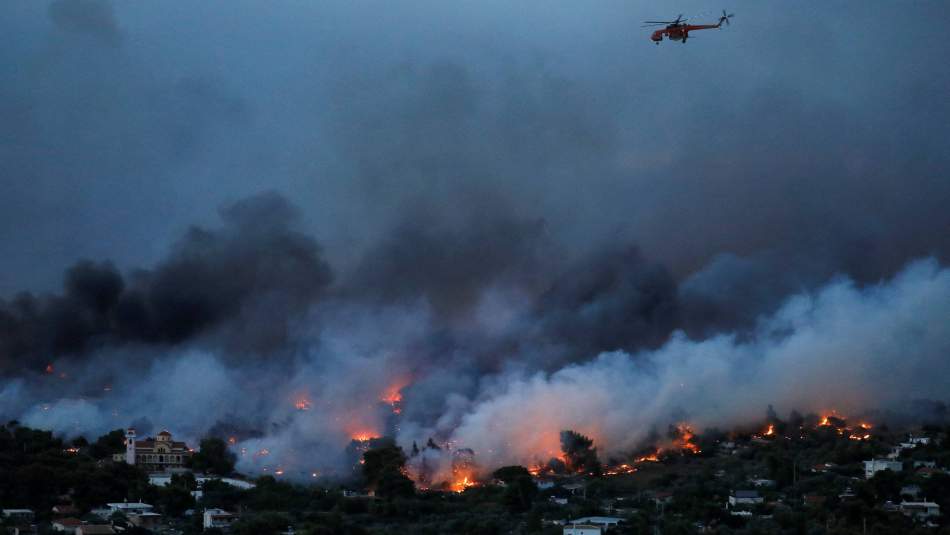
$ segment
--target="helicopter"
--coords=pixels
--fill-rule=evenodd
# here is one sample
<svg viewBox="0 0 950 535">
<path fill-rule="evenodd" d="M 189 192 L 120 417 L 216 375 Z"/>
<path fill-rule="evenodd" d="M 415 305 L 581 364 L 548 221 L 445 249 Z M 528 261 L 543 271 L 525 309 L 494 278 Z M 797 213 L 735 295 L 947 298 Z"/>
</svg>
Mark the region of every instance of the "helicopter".
<svg viewBox="0 0 950 535">
<path fill-rule="evenodd" d="M 644 21 L 644 27 L 652 27 L 665 24 L 665 28 L 659 29 L 653 32 L 650 39 L 659 45 L 665 34 L 668 39 L 675 41 L 681 41 L 685 44 L 689 36 L 689 31 L 707 29 L 720 28 L 723 23 L 729 24 L 729 21 L 735 14 L 727 14 L 724 9 L 717 24 L 705 24 L 695 25 L 687 24 L 681 13 L 674 21 Z"/>
</svg>

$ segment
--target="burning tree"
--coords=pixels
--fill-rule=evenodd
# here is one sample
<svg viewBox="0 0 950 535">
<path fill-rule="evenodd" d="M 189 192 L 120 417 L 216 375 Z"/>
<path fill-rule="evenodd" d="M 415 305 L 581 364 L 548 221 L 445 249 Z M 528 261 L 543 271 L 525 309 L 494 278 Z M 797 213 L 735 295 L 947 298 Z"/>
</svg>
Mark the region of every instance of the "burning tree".
<svg viewBox="0 0 950 535">
<path fill-rule="evenodd" d="M 597 451 L 593 444 L 593 439 L 571 430 L 563 430 L 560 435 L 561 449 L 564 454 L 564 461 L 570 471 L 591 473 L 600 475 L 601 466 L 597 456 Z"/>
</svg>

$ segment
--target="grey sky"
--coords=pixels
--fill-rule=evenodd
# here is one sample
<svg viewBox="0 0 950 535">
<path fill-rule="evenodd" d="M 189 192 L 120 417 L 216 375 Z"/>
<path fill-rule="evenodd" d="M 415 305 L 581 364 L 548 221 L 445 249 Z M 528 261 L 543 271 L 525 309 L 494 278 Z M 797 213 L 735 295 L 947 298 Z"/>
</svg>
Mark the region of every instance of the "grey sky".
<svg viewBox="0 0 950 535">
<path fill-rule="evenodd" d="M 910 256 L 947 251 L 946 141 L 950 110 L 945 94 L 950 75 L 942 64 L 950 46 L 938 31 L 950 11 L 943 2 L 869 2 L 859 6 L 820 2 L 740 2 L 722 6 L 738 13 L 731 28 L 697 34 L 690 43 L 651 44 L 639 21 L 683 13 L 712 21 L 721 6 L 697 1 L 671 6 L 625 1 L 415 1 L 401 2 L 87 2 L 77 10 L 40 2 L 8 2 L 2 6 L 0 60 L 0 294 L 58 288 L 62 270 L 77 258 L 114 259 L 122 269 L 153 263 L 188 224 L 213 222 L 220 205 L 269 188 L 283 193 L 302 210 L 308 229 L 327 247 L 333 265 L 344 266 L 391 226 L 424 204 L 459 218 L 457 207 L 487 202 L 527 218 L 543 218 L 566 252 L 620 234 L 683 277 L 720 252 L 751 255 L 796 240 L 808 243 L 795 253 L 846 255 L 842 244 L 874 243 L 874 260 L 892 271 Z M 846 270 L 846 258 L 829 262 Z"/>
</svg>

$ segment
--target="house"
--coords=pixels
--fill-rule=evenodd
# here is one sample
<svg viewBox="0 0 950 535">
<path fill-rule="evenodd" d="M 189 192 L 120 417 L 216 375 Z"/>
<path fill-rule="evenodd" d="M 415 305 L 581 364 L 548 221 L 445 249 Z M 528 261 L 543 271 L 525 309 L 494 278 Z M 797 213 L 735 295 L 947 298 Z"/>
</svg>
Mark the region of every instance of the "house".
<svg viewBox="0 0 950 535">
<path fill-rule="evenodd" d="M 51 510 L 54 516 L 75 516 L 79 514 L 79 510 L 74 505 L 68 504 L 62 504 L 53 506 Z"/>
<path fill-rule="evenodd" d="M 71 534 L 75 533 L 76 528 L 82 525 L 82 521 L 77 518 L 70 517 L 54 520 L 50 526 L 53 531 L 69 533 Z"/>
<path fill-rule="evenodd" d="M 595 516 L 589 516 L 576 519 L 570 522 L 571 524 L 586 525 L 592 525 L 601 527 L 605 531 L 610 528 L 617 526 L 623 519 L 615 517 Z"/>
<path fill-rule="evenodd" d="M 923 502 L 910 502 L 902 501 L 899 505 L 899 510 L 904 514 L 915 518 L 922 519 L 940 515 L 940 507 L 937 503 L 925 501 Z"/>
<path fill-rule="evenodd" d="M 921 461 L 914 461 L 913 465 L 915 469 L 916 468 L 926 467 L 929 468 L 936 468 L 936 462 L 932 460 L 923 460 Z"/>
<path fill-rule="evenodd" d="M 153 530 L 158 527 L 161 521 L 162 515 L 158 513 L 150 512 L 138 512 L 134 513 L 129 513 L 127 517 L 130 523 L 135 526 L 146 529 Z"/>
<path fill-rule="evenodd" d="M 2 517 L 16 523 L 21 523 L 28 524 L 33 522 L 35 516 L 33 511 L 29 509 L 2 509 Z"/>
<path fill-rule="evenodd" d="M 600 526 L 589 524 L 568 524 L 563 529 L 563 535 L 600 535 L 603 533 Z"/>
<path fill-rule="evenodd" d="M 221 529 L 226 529 L 230 527 L 232 523 L 238 519 L 238 516 L 234 514 L 221 509 L 205 509 L 203 516 L 203 528 L 206 529 L 216 528 Z"/>
<path fill-rule="evenodd" d="M 552 496 L 549 499 L 552 503 L 557 505 L 561 505 L 563 506 L 568 504 L 568 500 L 567 498 Z"/>
<path fill-rule="evenodd" d="M 754 505 L 763 503 L 764 498 L 760 496 L 758 492 L 753 490 L 737 490 L 730 495 L 728 501 L 730 506 L 743 505 Z"/>
<path fill-rule="evenodd" d="M 865 475 L 866 479 L 870 479 L 878 472 L 885 470 L 889 470 L 897 472 L 902 471 L 903 463 L 898 461 L 883 459 L 873 459 L 875 460 L 864 461 L 865 469 Z"/>
<path fill-rule="evenodd" d="M 768 479 L 763 479 L 751 479 L 750 482 L 756 487 L 772 487 L 776 486 L 776 481 Z"/>
<path fill-rule="evenodd" d="M 76 528 L 75 535 L 112 535 L 116 533 L 112 526 L 105 524 L 84 524 Z"/>
<path fill-rule="evenodd" d="M 195 482 L 200 489 L 206 481 L 219 481 L 240 489 L 245 490 L 254 488 L 257 484 L 250 482 L 235 478 L 221 477 L 211 475 L 195 474 Z M 149 482 L 151 485 L 163 487 L 171 484 L 172 475 L 189 472 L 185 469 L 183 470 L 173 470 L 169 472 L 149 473 Z"/>
<path fill-rule="evenodd" d="M 908 439 L 908 443 L 916 445 L 929 445 L 931 441 L 930 437 L 924 436 L 920 436 L 910 435 Z"/>
<path fill-rule="evenodd" d="M 120 512 L 127 515 L 130 514 L 139 514 L 152 512 L 154 508 L 152 505 L 139 502 L 118 502 L 114 503 L 106 503 L 107 509 L 110 513 Z"/>
<path fill-rule="evenodd" d="M 177 442 L 172 439 L 172 434 L 165 430 L 161 432 L 154 438 L 147 438 L 143 440 L 136 440 L 136 430 L 130 427 L 126 433 L 126 452 L 113 455 L 113 460 L 139 466 L 148 472 L 165 471 L 182 468 L 187 460 L 192 454 L 192 450 L 183 442 Z"/>
</svg>

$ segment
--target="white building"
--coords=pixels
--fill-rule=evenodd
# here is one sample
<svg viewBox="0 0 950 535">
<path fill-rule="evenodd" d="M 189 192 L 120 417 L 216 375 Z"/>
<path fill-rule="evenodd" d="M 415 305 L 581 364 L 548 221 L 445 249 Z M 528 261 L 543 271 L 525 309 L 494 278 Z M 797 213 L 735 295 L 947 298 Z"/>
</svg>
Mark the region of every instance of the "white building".
<svg viewBox="0 0 950 535">
<path fill-rule="evenodd" d="M 211 475 L 204 475 L 196 474 L 195 479 L 198 489 L 202 488 L 204 483 L 208 481 L 219 481 L 240 489 L 245 490 L 251 489 L 255 487 L 255 483 L 238 479 L 226 477 L 219 477 Z M 149 474 L 149 484 L 162 487 L 170 485 L 173 473 L 162 472 Z"/>
<path fill-rule="evenodd" d="M 729 496 L 728 501 L 730 506 L 743 505 L 754 505 L 763 503 L 764 499 L 757 491 L 751 490 L 736 490 Z"/>
<path fill-rule="evenodd" d="M 930 437 L 924 436 L 916 436 L 912 435 L 908 438 L 908 442 L 915 445 L 929 445 L 931 441 Z"/>
<path fill-rule="evenodd" d="M 603 533 L 601 527 L 591 524 L 571 524 L 563 527 L 563 535 L 600 535 Z"/>
<path fill-rule="evenodd" d="M 216 528 L 221 529 L 227 529 L 238 517 L 234 514 L 221 509 L 205 509 L 203 516 L 203 525 L 204 529 Z"/>
<path fill-rule="evenodd" d="M 616 526 L 624 519 L 616 517 L 596 516 L 589 516 L 576 519 L 570 522 L 573 524 L 587 524 L 599 526 L 605 530 Z"/>
<path fill-rule="evenodd" d="M 152 513 L 154 508 L 152 505 L 139 502 L 117 502 L 115 503 L 107 503 L 105 511 L 110 515 L 117 512 L 120 512 L 126 515 Z"/>
<path fill-rule="evenodd" d="M 873 459 L 875 460 L 864 461 L 866 479 L 872 478 L 876 473 L 885 470 L 891 470 L 897 472 L 902 471 L 903 466 L 902 462 L 898 461 L 883 459 Z"/>
<path fill-rule="evenodd" d="M 906 515 L 922 519 L 940 515 L 940 509 L 939 504 L 932 502 L 906 502 L 902 501 L 899 506 L 899 510 Z"/>
<path fill-rule="evenodd" d="M 2 518 L 10 519 L 16 522 L 22 522 L 29 523 L 33 521 L 35 515 L 31 509 L 2 509 Z"/>
</svg>

